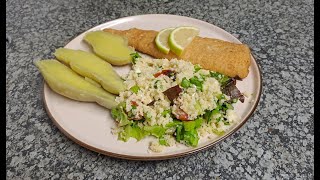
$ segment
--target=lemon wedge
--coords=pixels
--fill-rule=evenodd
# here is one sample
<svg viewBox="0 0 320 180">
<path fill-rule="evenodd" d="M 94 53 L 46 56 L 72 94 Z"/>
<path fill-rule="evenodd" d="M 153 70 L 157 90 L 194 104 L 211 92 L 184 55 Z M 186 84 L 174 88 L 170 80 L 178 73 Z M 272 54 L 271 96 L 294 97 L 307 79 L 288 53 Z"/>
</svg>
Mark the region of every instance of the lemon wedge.
<svg viewBox="0 0 320 180">
<path fill-rule="evenodd" d="M 157 34 L 157 35 L 155 39 L 155 42 L 158 49 L 162 52 L 166 54 L 168 54 L 170 50 L 170 48 L 168 44 L 168 41 L 170 33 L 176 28 L 167 28 L 162 30 Z"/>
<path fill-rule="evenodd" d="M 185 48 L 191 43 L 194 38 L 198 35 L 200 30 L 197 28 L 190 26 L 183 26 L 176 28 L 170 33 L 168 41 L 169 46 L 171 51 L 175 53 L 176 55 L 180 56 Z"/>
</svg>

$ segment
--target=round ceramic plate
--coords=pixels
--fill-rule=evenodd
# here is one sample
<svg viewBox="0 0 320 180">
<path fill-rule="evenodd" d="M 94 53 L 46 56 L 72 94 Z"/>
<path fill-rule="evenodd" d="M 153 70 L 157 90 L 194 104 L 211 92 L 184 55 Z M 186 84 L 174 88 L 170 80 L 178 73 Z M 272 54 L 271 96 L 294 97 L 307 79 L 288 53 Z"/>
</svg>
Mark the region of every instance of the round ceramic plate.
<svg viewBox="0 0 320 180">
<path fill-rule="evenodd" d="M 44 101 L 47 112 L 58 128 L 69 138 L 84 147 L 102 154 L 115 157 L 134 160 L 160 160 L 179 157 L 194 153 L 214 145 L 229 136 L 240 128 L 249 118 L 255 110 L 261 95 L 261 76 L 259 68 L 256 61 L 252 58 L 248 76 L 241 81 L 237 81 L 237 86 L 241 92 L 245 92 L 253 95 L 246 99 L 244 103 L 238 102 L 235 106 L 236 113 L 241 117 L 241 120 L 230 128 L 222 137 L 214 136 L 210 138 L 201 138 L 196 148 L 189 147 L 179 144 L 177 146 L 166 148 L 162 153 L 153 153 L 148 150 L 149 143 L 153 137 L 148 137 L 138 142 L 132 138 L 127 142 L 118 141 L 116 135 L 111 134 L 111 128 L 115 126 L 115 122 L 111 116 L 110 111 L 94 103 L 87 103 L 75 101 L 64 97 L 52 91 L 47 84 L 44 83 Z M 105 28 L 112 28 L 122 30 L 133 28 L 156 30 L 160 30 L 169 27 L 174 27 L 183 25 L 199 27 L 201 37 L 211 37 L 237 43 L 242 43 L 227 32 L 220 28 L 206 22 L 187 17 L 168 15 L 151 14 L 149 15 L 142 15 L 122 18 L 105 23 L 95 27 L 81 34 L 66 45 L 65 48 L 78 49 L 92 52 L 90 47 L 82 40 L 86 32 L 90 31 L 101 30 Z M 126 74 L 130 69 L 130 65 L 121 67 L 114 67 L 119 74 Z"/>
</svg>

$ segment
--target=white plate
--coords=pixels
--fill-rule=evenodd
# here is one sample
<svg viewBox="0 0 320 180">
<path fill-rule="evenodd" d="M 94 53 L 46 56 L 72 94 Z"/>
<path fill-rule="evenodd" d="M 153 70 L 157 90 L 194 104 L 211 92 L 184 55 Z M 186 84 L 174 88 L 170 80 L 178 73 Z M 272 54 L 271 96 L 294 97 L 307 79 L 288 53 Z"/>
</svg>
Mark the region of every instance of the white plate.
<svg viewBox="0 0 320 180">
<path fill-rule="evenodd" d="M 224 139 L 240 128 L 249 118 L 255 109 L 259 101 L 261 93 L 261 76 L 259 68 L 253 56 L 249 70 L 249 75 L 242 81 L 237 81 L 237 86 L 241 92 L 253 93 L 252 99 L 246 99 L 244 104 L 239 102 L 234 106 L 237 113 L 241 118 L 240 122 L 232 127 L 225 135 L 211 139 L 200 139 L 198 147 L 194 148 L 188 147 L 181 145 L 174 147 L 167 148 L 164 152 L 158 153 L 150 153 L 148 150 L 148 144 L 152 136 L 137 142 L 132 138 L 127 142 L 118 141 L 117 136 L 111 134 L 111 128 L 115 126 L 115 122 L 110 115 L 110 111 L 93 103 L 87 103 L 71 100 L 60 95 L 54 92 L 44 83 L 44 100 L 46 109 L 48 114 L 53 121 L 62 132 L 71 139 L 82 146 L 97 152 L 107 155 L 126 159 L 143 160 L 156 160 L 173 158 L 182 156 L 193 153 L 211 146 Z M 100 30 L 106 28 L 111 28 L 125 30 L 125 29 L 134 28 L 158 30 L 169 27 L 174 27 L 182 25 L 194 26 L 200 28 L 200 36 L 216 38 L 237 43 L 242 43 L 225 31 L 209 23 L 186 17 L 171 15 L 150 14 L 137 16 L 127 17 L 108 22 L 95 27 L 81 34 L 66 45 L 65 48 L 78 49 L 91 51 L 89 46 L 82 40 L 85 33 L 89 31 Z M 128 65 L 124 67 L 114 67 L 119 74 L 127 73 L 130 69 Z"/>
</svg>

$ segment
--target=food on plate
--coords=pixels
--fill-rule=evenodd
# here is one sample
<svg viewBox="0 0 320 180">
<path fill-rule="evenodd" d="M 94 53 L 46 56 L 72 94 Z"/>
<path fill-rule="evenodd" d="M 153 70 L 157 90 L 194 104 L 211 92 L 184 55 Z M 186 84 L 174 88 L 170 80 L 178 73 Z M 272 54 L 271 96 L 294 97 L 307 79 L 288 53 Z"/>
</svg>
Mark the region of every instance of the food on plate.
<svg viewBox="0 0 320 180">
<path fill-rule="evenodd" d="M 168 54 L 170 50 L 170 48 L 168 42 L 169 37 L 170 33 L 176 28 L 167 28 L 162 30 L 157 34 L 157 35 L 155 39 L 155 42 L 158 49 L 162 52 L 166 54 Z"/>
<path fill-rule="evenodd" d="M 87 77 L 84 77 L 84 79 L 93 85 L 100 88 L 102 86 L 100 84 L 93 80 Z"/>
<path fill-rule="evenodd" d="M 62 62 L 70 66 L 71 69 L 82 76 L 89 78 L 100 84 L 104 89 L 111 93 L 116 94 L 120 92 L 125 90 L 125 86 L 121 78 L 109 63 L 103 60 L 97 56 L 91 53 L 84 51 L 80 50 L 76 50 L 64 48 L 58 48 L 54 54 L 57 59 Z"/>
<path fill-rule="evenodd" d="M 194 147 L 198 145 L 199 139 L 208 135 L 215 135 L 220 136 L 233 124 L 238 121 L 238 117 L 233 109 L 233 103 L 237 102 L 240 97 L 231 97 L 223 93 L 224 88 L 233 80 L 227 76 L 219 73 L 203 69 L 199 66 L 186 61 L 174 59 L 164 59 L 136 58 L 135 63 L 125 79 L 126 90 L 120 93 L 116 100 L 119 105 L 111 110 L 112 117 L 118 122 L 117 127 L 113 132 L 118 134 L 118 139 L 124 141 L 128 141 L 130 137 L 140 140 L 149 135 L 156 137 L 157 141 L 150 144 L 150 150 L 160 152 L 164 146 L 172 146 L 179 143 Z"/>
<path fill-rule="evenodd" d="M 65 65 L 56 60 L 43 60 L 35 62 L 35 63 L 47 83 L 52 90 L 59 94 L 74 100 L 82 101 L 87 102 L 95 102 L 109 109 L 114 108 L 117 104 L 115 98 L 116 96 L 107 92 L 103 89 L 95 86 L 73 71 Z"/>
<path fill-rule="evenodd" d="M 132 29 L 126 30 L 105 29 L 86 33 L 83 40 L 92 46 L 94 53 L 64 48 L 57 49 L 54 54 L 58 60 L 43 60 L 35 63 L 50 88 L 57 93 L 74 100 L 89 102 L 95 102 L 104 107 L 111 109 L 111 116 L 117 122 L 116 127 L 112 132 L 117 134 L 119 140 L 128 141 L 131 137 L 139 141 L 148 136 L 152 136 L 157 140 L 150 143 L 149 150 L 156 152 L 161 152 L 167 147 L 181 143 L 193 147 L 197 146 L 201 138 L 223 135 L 226 131 L 240 120 L 235 112 L 233 105 L 238 101 L 244 102 L 244 96 L 236 86 L 236 80 L 240 80 L 248 75 L 251 58 L 250 51 L 247 45 L 233 43 L 211 38 L 198 37 L 199 29 L 194 27 L 186 26 L 176 28 L 168 28 L 159 32 L 151 30 Z M 120 77 L 111 65 L 124 65 L 132 63 L 132 68 L 124 78 Z M 133 49 L 152 56 L 156 59 L 142 57 Z"/>
<path fill-rule="evenodd" d="M 108 62 L 113 65 L 123 65 L 131 63 L 131 58 L 130 54 L 135 52 L 133 48 L 128 46 L 128 42 L 126 38 L 110 33 L 102 31 L 93 31 L 85 34 L 84 38 L 85 42 L 86 42 L 92 46 L 93 50 L 95 53 L 97 55 Z"/>
<path fill-rule="evenodd" d="M 103 31 L 122 36 L 128 39 L 128 45 L 134 47 L 138 51 L 152 56 L 156 58 L 165 58 L 170 60 L 175 58 L 185 60 L 190 62 L 194 64 L 199 64 L 205 69 L 221 73 L 230 77 L 238 77 L 242 79 L 246 77 L 249 72 L 248 68 L 249 68 L 251 59 L 250 50 L 247 45 L 243 44 L 238 44 L 212 38 L 208 38 L 196 36 L 183 52 L 183 54 L 179 57 L 171 51 L 167 54 L 164 53 L 159 50 L 158 49 L 154 41 L 159 31 L 149 30 L 145 30 L 134 28 L 126 30 L 119 30 L 106 28 Z"/>
<path fill-rule="evenodd" d="M 171 32 L 168 40 L 169 46 L 172 52 L 174 52 L 176 55 L 181 56 L 184 51 L 184 50 L 192 41 L 198 34 L 199 36 L 199 29 L 194 27 L 188 26 L 182 26 L 175 29 Z"/>
</svg>

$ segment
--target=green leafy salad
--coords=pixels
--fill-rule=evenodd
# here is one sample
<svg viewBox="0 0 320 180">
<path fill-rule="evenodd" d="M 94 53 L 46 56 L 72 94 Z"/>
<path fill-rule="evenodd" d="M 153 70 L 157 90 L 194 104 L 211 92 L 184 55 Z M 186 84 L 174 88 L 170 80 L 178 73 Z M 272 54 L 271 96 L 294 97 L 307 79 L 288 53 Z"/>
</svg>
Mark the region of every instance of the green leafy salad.
<svg viewBox="0 0 320 180">
<path fill-rule="evenodd" d="M 148 136 L 154 136 L 156 139 L 150 147 L 151 151 L 160 152 L 165 146 L 173 146 L 177 143 L 181 143 L 189 146 L 195 147 L 198 145 L 200 138 L 210 135 L 217 136 L 222 136 L 233 124 L 240 120 L 234 110 L 233 104 L 239 100 L 243 102 L 243 97 L 239 90 L 235 87 L 235 79 L 231 78 L 219 73 L 206 70 L 197 65 L 193 65 L 189 62 L 175 59 L 171 60 L 163 59 L 158 59 L 142 58 L 137 54 L 133 54 L 134 63 L 131 71 L 126 75 L 125 80 L 126 90 L 122 92 L 116 99 L 118 106 L 112 109 L 111 114 L 117 123 L 116 131 L 118 139 L 127 142 L 131 137 L 138 141 Z"/>
</svg>

